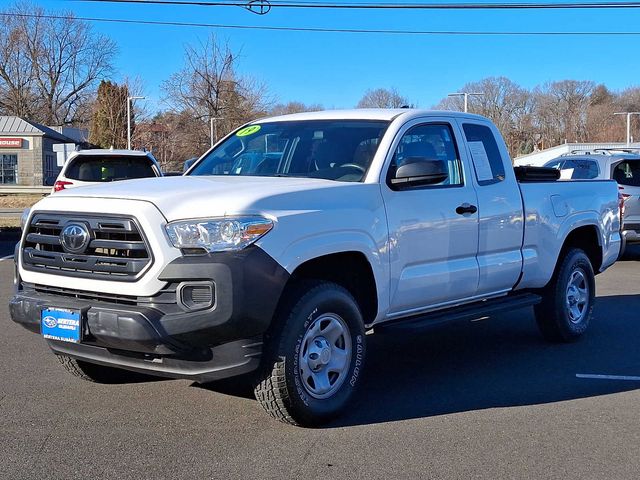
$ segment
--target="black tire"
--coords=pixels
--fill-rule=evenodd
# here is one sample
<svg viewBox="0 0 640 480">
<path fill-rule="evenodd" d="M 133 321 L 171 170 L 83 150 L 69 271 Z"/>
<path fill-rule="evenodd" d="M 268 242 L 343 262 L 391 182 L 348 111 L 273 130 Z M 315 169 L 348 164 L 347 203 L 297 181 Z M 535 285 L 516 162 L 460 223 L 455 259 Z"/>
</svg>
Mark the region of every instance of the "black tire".
<svg viewBox="0 0 640 480">
<path fill-rule="evenodd" d="M 571 342 L 580 337 L 587 329 L 591 319 L 595 297 L 595 278 L 591 262 L 582 249 L 574 248 L 566 252 L 556 269 L 554 276 L 542 293 L 542 302 L 534 307 L 536 320 L 540 330 L 545 339 L 552 342 Z M 569 291 L 570 283 L 577 285 L 580 300 L 576 300 L 576 287 Z"/>
<path fill-rule="evenodd" d="M 90 382 L 105 384 L 129 383 L 149 380 L 154 378 L 143 374 L 122 369 L 104 366 L 87 362 L 63 355 L 56 355 L 57 359 L 67 371 L 74 376 Z"/>
<path fill-rule="evenodd" d="M 618 258 L 618 260 L 621 260 L 624 256 L 626 250 L 627 244 L 626 237 L 627 236 L 623 235 L 621 237 L 621 243 L 620 252 Z"/>
<path fill-rule="evenodd" d="M 357 303 L 349 292 L 339 285 L 327 282 L 311 281 L 293 287 L 288 293 L 274 320 L 274 329 L 266 337 L 262 365 L 254 391 L 256 398 L 265 410 L 274 418 L 293 425 L 312 426 L 323 424 L 338 416 L 352 397 L 361 379 L 366 353 L 363 318 Z M 323 332 L 329 332 L 330 327 L 349 331 L 331 343 L 323 343 Z M 331 371 L 331 360 L 347 353 L 347 344 L 350 348 L 349 360 L 344 360 L 344 367 L 338 373 Z M 330 390 L 320 398 L 321 386 L 314 383 L 316 376 L 321 377 L 326 374 Z M 324 345 L 319 356 L 315 351 L 320 345 Z M 313 353 L 318 361 L 314 368 L 312 363 Z M 325 355 L 326 348 L 330 349 L 330 355 Z M 326 335 L 331 340 L 333 335 Z"/>
</svg>

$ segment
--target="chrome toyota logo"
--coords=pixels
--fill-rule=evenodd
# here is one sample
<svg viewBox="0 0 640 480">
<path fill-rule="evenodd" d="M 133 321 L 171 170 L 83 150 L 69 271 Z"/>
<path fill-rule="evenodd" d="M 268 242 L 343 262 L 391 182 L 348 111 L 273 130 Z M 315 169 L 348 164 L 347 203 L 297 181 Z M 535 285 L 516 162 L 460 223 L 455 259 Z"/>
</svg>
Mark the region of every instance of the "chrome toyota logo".
<svg viewBox="0 0 640 480">
<path fill-rule="evenodd" d="M 88 245 L 90 240 L 89 230 L 83 225 L 74 223 L 72 224 L 68 224 L 62 231 L 60 235 L 60 239 L 63 249 L 70 253 L 80 253 L 84 252 Z"/>
</svg>

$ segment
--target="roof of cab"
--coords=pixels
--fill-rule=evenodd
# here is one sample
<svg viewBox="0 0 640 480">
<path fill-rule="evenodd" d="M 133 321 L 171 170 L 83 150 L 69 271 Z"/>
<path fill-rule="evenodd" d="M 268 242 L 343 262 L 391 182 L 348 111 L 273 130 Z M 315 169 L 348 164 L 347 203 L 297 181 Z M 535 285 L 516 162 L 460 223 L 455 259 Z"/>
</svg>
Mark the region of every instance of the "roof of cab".
<svg viewBox="0 0 640 480">
<path fill-rule="evenodd" d="M 99 155 L 130 156 L 151 156 L 150 152 L 137 150 L 117 149 L 87 149 L 83 150 L 79 150 L 73 153 L 80 155 Z"/>
<path fill-rule="evenodd" d="M 391 121 L 402 115 L 408 119 L 413 117 L 436 116 L 456 117 L 487 121 L 485 117 L 478 115 L 454 111 L 449 111 L 427 110 L 406 108 L 388 109 L 379 108 L 377 109 L 359 109 L 337 110 L 328 110 L 312 112 L 304 112 L 272 117 L 263 118 L 251 123 L 259 123 L 287 121 L 328 120 L 374 120 Z"/>
</svg>

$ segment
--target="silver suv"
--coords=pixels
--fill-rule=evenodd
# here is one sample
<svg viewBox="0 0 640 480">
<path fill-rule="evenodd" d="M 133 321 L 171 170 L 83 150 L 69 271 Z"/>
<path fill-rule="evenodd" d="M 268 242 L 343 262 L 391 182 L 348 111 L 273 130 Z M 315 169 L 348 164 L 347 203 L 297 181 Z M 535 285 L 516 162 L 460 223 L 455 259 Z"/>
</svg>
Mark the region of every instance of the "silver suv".
<svg viewBox="0 0 640 480">
<path fill-rule="evenodd" d="M 619 191 L 624 201 L 623 226 L 623 239 L 625 243 L 640 243 L 640 154 L 631 151 L 598 149 L 589 154 L 568 154 L 549 161 L 543 166 L 559 169 L 561 173 L 561 178 L 570 179 L 613 179 L 617 181 L 619 186 Z"/>
</svg>

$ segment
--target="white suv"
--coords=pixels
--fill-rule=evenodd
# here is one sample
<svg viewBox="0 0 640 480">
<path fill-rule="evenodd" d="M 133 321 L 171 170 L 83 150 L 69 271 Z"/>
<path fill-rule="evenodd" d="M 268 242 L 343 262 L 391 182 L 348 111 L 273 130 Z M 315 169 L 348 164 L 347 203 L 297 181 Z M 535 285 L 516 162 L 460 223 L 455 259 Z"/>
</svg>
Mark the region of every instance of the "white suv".
<svg viewBox="0 0 640 480">
<path fill-rule="evenodd" d="M 159 164 L 150 152 L 131 150 L 95 149 L 73 152 L 59 174 L 53 187 L 52 193 L 74 187 L 121 180 L 162 176 Z"/>
</svg>

